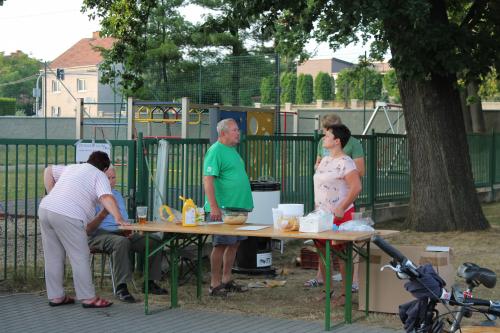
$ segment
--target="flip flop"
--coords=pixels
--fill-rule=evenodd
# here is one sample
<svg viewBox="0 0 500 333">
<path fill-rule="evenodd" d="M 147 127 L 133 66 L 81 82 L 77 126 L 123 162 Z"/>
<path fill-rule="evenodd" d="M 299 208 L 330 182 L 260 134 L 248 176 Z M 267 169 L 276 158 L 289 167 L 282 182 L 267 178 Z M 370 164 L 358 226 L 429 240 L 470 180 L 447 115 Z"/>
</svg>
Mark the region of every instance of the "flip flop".
<svg viewBox="0 0 500 333">
<path fill-rule="evenodd" d="M 82 303 L 82 307 L 85 308 L 103 308 L 111 306 L 113 303 L 101 298 L 97 297 L 90 303 Z"/>
<path fill-rule="evenodd" d="M 65 295 L 62 301 L 60 302 L 55 302 L 49 301 L 49 306 L 54 307 L 64 305 L 74 304 L 75 302 L 74 298 L 73 298 L 69 296 Z"/>
<path fill-rule="evenodd" d="M 304 283 L 304 287 L 314 288 L 318 287 L 323 286 L 323 282 L 318 281 L 316 278 L 315 278 L 309 280 Z"/>
</svg>

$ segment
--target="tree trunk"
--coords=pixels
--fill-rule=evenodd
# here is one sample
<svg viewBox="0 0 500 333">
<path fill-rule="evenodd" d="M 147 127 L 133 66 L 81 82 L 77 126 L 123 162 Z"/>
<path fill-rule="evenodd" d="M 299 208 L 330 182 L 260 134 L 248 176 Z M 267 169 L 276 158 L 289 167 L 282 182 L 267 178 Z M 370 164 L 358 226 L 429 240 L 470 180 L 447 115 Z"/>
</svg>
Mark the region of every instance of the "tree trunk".
<svg viewBox="0 0 500 333">
<path fill-rule="evenodd" d="M 471 116 L 472 124 L 472 131 L 475 133 L 482 133 L 486 132 L 484 116 L 482 109 L 481 99 L 478 94 L 479 86 L 477 82 L 471 82 L 467 84 L 467 93 L 469 108 Z"/>
<path fill-rule="evenodd" d="M 410 228 L 417 231 L 449 231 L 458 230 L 469 231 L 487 229 L 489 225 L 482 212 L 473 180 L 468 147 L 458 91 L 454 89 L 455 77 L 442 77 L 432 74 L 432 79 L 426 80 L 400 79 L 399 83 L 404 112 L 409 144 L 411 181 L 411 193 L 408 218 L 407 222 Z"/>
<path fill-rule="evenodd" d="M 459 96 L 460 94 L 460 101 L 464 122 L 466 133 L 471 133 L 472 131 L 472 121 L 470 112 L 469 108 L 467 104 L 467 94 L 466 89 L 460 89 Z"/>
</svg>

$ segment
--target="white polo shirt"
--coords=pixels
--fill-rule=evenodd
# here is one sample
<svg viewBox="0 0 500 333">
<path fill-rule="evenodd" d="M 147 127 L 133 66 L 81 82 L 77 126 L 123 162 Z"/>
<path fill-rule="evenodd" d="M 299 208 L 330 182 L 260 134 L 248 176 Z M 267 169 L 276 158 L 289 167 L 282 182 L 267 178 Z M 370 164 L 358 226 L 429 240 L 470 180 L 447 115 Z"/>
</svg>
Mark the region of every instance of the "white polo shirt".
<svg viewBox="0 0 500 333">
<path fill-rule="evenodd" d="M 51 192 L 41 200 L 40 207 L 55 213 L 76 219 L 81 220 L 86 224 L 94 218 L 95 214 L 95 208 L 101 196 L 107 194 L 113 195 L 112 193 L 109 181 L 105 173 L 88 163 L 65 166 L 61 165 L 52 165 L 52 175 L 56 183 Z"/>
</svg>

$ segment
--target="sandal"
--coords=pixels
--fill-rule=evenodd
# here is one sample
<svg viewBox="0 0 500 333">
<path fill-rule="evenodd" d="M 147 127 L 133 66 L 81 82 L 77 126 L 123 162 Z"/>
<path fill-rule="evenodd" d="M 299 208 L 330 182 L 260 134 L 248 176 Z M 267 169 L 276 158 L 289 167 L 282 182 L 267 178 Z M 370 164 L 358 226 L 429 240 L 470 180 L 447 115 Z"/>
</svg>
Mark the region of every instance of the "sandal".
<svg viewBox="0 0 500 333">
<path fill-rule="evenodd" d="M 53 307 L 58 306 L 65 305 L 74 304 L 75 302 L 74 298 L 73 298 L 69 296 L 65 295 L 62 301 L 58 302 L 55 302 L 49 301 L 49 306 Z"/>
<path fill-rule="evenodd" d="M 216 287 L 209 287 L 209 296 L 215 296 L 226 297 L 227 295 L 227 291 L 222 284 Z"/>
<path fill-rule="evenodd" d="M 314 288 L 323 286 L 324 283 L 319 281 L 315 278 L 309 280 L 304 283 L 304 287 Z"/>
<path fill-rule="evenodd" d="M 228 292 L 246 292 L 249 290 L 247 286 L 245 286 L 235 283 L 234 280 L 232 280 L 230 281 L 222 284 L 223 288 Z"/>
<path fill-rule="evenodd" d="M 85 308 L 103 308 L 111 306 L 113 303 L 101 298 L 97 297 L 91 302 L 89 303 L 82 303 L 82 307 Z"/>
</svg>

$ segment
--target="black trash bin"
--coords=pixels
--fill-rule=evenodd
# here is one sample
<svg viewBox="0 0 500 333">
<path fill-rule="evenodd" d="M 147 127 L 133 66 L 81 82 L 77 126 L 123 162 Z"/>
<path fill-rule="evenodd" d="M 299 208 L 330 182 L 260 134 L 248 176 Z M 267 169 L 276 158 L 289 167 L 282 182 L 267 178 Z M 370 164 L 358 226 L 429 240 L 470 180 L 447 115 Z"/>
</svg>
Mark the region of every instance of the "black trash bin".
<svg viewBox="0 0 500 333">
<path fill-rule="evenodd" d="M 245 274 L 258 274 L 275 275 L 275 268 L 272 267 L 272 245 L 271 238 L 255 237 L 249 237 L 248 239 L 241 242 L 237 254 L 233 272 Z M 273 180 L 251 181 L 252 195 L 254 199 L 254 211 L 251 213 L 269 220 L 270 221 L 260 221 L 260 224 L 267 224 L 273 227 L 272 214 L 268 206 L 270 201 L 274 200 L 278 205 L 279 199 L 280 183 Z"/>
</svg>

